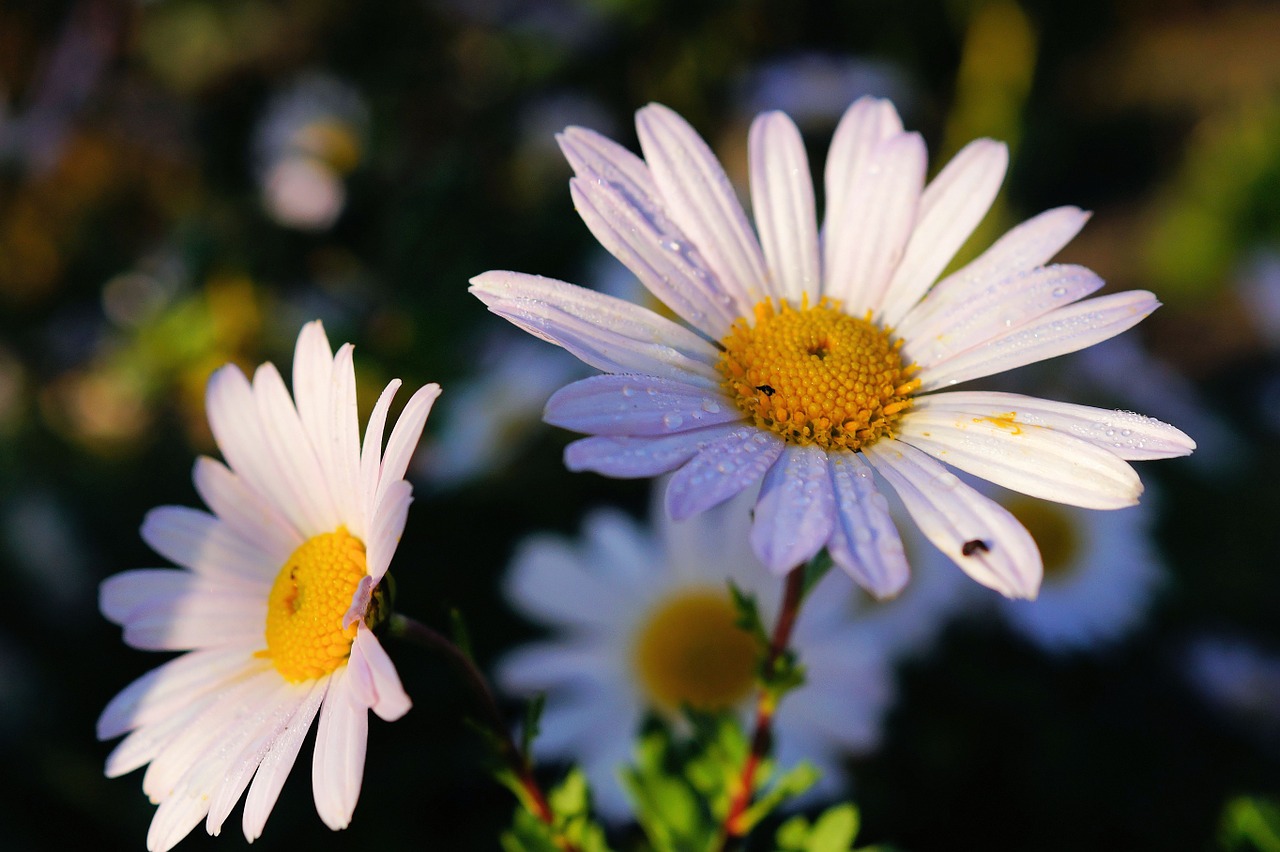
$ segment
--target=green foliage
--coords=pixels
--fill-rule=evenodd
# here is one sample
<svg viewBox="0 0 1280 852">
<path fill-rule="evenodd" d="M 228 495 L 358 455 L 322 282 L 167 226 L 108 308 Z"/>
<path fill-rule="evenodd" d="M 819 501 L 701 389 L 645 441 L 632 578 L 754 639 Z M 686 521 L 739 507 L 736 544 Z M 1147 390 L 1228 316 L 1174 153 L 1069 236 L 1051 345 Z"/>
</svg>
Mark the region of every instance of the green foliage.
<svg viewBox="0 0 1280 852">
<path fill-rule="evenodd" d="M 854 805 L 845 803 L 828 809 L 812 823 L 804 816 L 796 816 L 786 821 L 779 829 L 776 836 L 776 845 L 779 852 L 849 852 L 859 828 L 859 813 Z"/>
<path fill-rule="evenodd" d="M 508 852 L 563 852 L 567 847 L 582 852 L 610 852 L 602 827 L 592 819 L 589 787 L 580 769 L 573 769 L 561 784 L 549 792 L 547 798 L 553 817 L 551 824 L 541 821 L 527 805 L 517 809 L 511 827 L 502 837 L 502 848 Z"/>
<path fill-rule="evenodd" d="M 754 596 L 741 590 L 731 579 L 728 584 L 736 614 L 735 626 L 749 633 L 755 640 L 762 653 L 767 653 L 770 643 L 769 635 L 762 619 Z"/>
<path fill-rule="evenodd" d="M 1240 797 L 1230 801 L 1224 810 L 1220 831 L 1220 848 L 1229 852 L 1280 852 L 1280 804 L 1256 797 Z"/>
<path fill-rule="evenodd" d="M 686 736 L 678 735 L 665 725 L 655 724 L 640 738 L 634 765 L 626 770 L 623 779 L 635 807 L 635 815 L 655 852 L 685 852 L 720 849 L 723 826 L 750 750 L 749 739 L 733 716 L 686 712 L 693 730 Z M 746 826 L 754 826 L 788 800 L 806 791 L 818 778 L 817 770 L 805 763 L 774 779 L 772 762 L 764 760 L 755 776 L 755 792 L 763 792 L 743 817 Z"/>
</svg>

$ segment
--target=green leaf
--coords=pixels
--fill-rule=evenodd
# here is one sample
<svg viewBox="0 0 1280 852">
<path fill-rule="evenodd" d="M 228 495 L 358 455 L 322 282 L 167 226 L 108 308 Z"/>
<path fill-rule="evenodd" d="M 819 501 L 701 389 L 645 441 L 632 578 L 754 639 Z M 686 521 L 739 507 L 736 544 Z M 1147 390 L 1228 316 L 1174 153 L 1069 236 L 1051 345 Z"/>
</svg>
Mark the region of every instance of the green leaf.
<svg viewBox="0 0 1280 852">
<path fill-rule="evenodd" d="M 820 771 L 811 764 L 803 761 L 775 780 L 764 794 L 757 799 L 746 811 L 743 816 L 748 831 L 784 802 L 807 791 L 820 777 Z M 761 773 L 760 778 L 766 777 Z"/>
<path fill-rule="evenodd" d="M 534 815 L 527 805 L 516 810 L 511 829 L 502 835 L 502 846 L 508 852 L 562 852 L 566 841 L 581 852 L 609 852 L 603 828 L 590 817 L 590 792 L 585 776 L 579 768 L 573 768 L 559 785 L 548 792 L 547 801 L 552 813 L 553 823 L 548 825 Z"/>
<path fill-rule="evenodd" d="M 1248 850 L 1259 852 L 1280 852 L 1280 807 L 1276 803 L 1255 797 L 1240 797 L 1229 802 L 1224 811 L 1220 831 L 1220 844 L 1222 849 L 1232 852 Z"/>
<path fill-rule="evenodd" d="M 540 721 L 545 705 L 546 698 L 545 693 L 538 693 L 526 704 L 524 722 L 521 733 L 520 757 L 527 760 L 532 753 L 532 745 L 540 731 Z"/>
<path fill-rule="evenodd" d="M 803 816 L 793 817 L 780 827 L 776 836 L 778 852 L 850 852 L 859 827 L 859 815 L 855 806 L 849 802 L 829 808 L 812 824 Z"/>
<path fill-rule="evenodd" d="M 828 551 L 824 548 L 807 563 L 804 570 L 802 590 L 802 597 L 807 595 L 821 580 L 834 565 Z"/>
<path fill-rule="evenodd" d="M 771 644 L 769 632 L 762 621 L 757 603 L 754 596 L 740 589 L 731 579 L 728 584 L 736 614 L 735 625 L 741 629 L 750 633 L 760 648 L 767 654 Z"/>
</svg>

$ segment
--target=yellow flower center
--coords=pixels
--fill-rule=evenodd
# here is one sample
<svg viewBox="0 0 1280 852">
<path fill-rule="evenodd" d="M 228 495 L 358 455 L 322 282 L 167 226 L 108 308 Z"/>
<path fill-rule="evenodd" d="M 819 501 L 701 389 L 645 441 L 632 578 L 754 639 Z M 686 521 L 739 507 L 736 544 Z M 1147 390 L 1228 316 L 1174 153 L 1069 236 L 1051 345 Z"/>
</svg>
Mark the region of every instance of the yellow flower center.
<svg viewBox="0 0 1280 852">
<path fill-rule="evenodd" d="M 687 705 L 699 710 L 712 711 L 731 708 L 750 694 L 754 682 L 757 652 L 752 636 L 735 625 L 736 614 L 726 592 L 707 588 L 688 591 L 657 606 L 637 633 L 634 651 L 634 662 L 640 681 L 654 706 L 670 712 Z"/>
<path fill-rule="evenodd" d="M 299 682 L 325 676 L 347 662 L 358 625 L 343 629 L 342 622 L 360 581 L 367 573 L 364 544 L 341 526 L 337 531 L 314 536 L 301 545 L 286 561 L 274 583 L 269 596 L 265 633 L 267 648 L 261 655 L 270 658 L 277 671 L 289 682 Z"/>
<path fill-rule="evenodd" d="M 815 306 L 793 307 L 767 299 L 754 307 L 755 324 L 739 318 L 724 339 L 718 369 L 724 378 L 722 386 L 741 411 L 760 428 L 774 431 L 789 442 L 802 445 L 816 444 L 825 450 L 856 450 L 891 434 L 896 419 L 911 405 L 910 395 L 921 385 L 914 365 L 904 367 L 899 352 L 902 343 L 868 318 L 857 318 L 841 312 L 838 304 L 824 298 Z"/>
<path fill-rule="evenodd" d="M 1005 506 L 1027 529 L 1037 544 L 1042 555 L 1045 578 L 1050 580 L 1067 575 L 1075 569 L 1082 545 L 1081 534 L 1072 516 L 1060 505 L 1042 500 L 1020 497 L 1005 500 Z"/>
</svg>

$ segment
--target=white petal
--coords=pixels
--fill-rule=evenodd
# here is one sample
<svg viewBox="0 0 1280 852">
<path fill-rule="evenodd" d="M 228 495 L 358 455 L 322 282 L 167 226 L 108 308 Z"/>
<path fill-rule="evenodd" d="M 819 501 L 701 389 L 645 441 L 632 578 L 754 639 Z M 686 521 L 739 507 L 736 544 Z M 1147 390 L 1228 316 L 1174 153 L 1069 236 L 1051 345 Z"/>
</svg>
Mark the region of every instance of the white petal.
<svg viewBox="0 0 1280 852">
<path fill-rule="evenodd" d="M 349 825 L 361 788 L 367 742 L 368 709 L 356 702 L 346 679 L 346 668 L 341 668 L 332 675 L 329 690 L 321 709 L 313 762 L 312 784 L 317 813 L 330 829 L 339 830 Z"/>
<path fill-rule="evenodd" d="M 100 605 L 105 616 L 123 626 L 125 642 L 134 647 L 155 650 L 186 650 L 191 648 L 229 646 L 253 647 L 262 643 L 267 604 L 265 590 L 214 582 L 185 571 L 162 569 L 136 569 L 113 575 L 102 582 L 100 593 Z"/>
<path fill-rule="evenodd" d="M 1159 303 L 1151 293 L 1144 291 L 1128 291 L 1087 300 L 1050 313 L 1008 335 L 944 361 L 921 372 L 922 391 L 937 389 L 971 379 L 993 374 L 1082 349 L 1112 337 L 1134 326 L 1158 307 Z"/>
<path fill-rule="evenodd" d="M 209 692 L 185 702 L 154 722 L 138 728 L 123 739 L 107 757 L 103 773 L 109 778 L 118 777 L 147 764 L 185 732 L 189 730 L 192 722 L 208 710 L 218 700 L 218 695 Z M 229 685 L 220 683 L 219 689 Z"/>
<path fill-rule="evenodd" d="M 666 217 L 657 198 L 657 190 L 648 167 L 641 158 L 623 146 L 592 130 L 576 126 L 570 126 L 556 136 L 556 140 L 576 175 L 587 180 L 604 180 L 632 198 L 645 214 L 665 229 L 675 227 Z"/>
<path fill-rule="evenodd" d="M 864 449 L 864 455 L 895 489 L 910 515 L 928 539 L 975 580 L 1009 597 L 1035 598 L 1043 573 L 1040 554 L 1029 533 L 1007 510 L 963 483 L 954 475 L 920 451 L 899 441 L 879 441 Z"/>
<path fill-rule="evenodd" d="M 362 509 L 367 520 L 373 514 L 382 470 L 383 438 L 390 405 L 401 384 L 400 379 L 393 379 L 382 392 L 371 413 L 366 429 L 361 451 L 359 492 L 365 502 Z"/>
<path fill-rule="evenodd" d="M 490 310 L 539 338 L 563 347 L 589 365 L 607 373 L 642 373 L 686 382 L 719 385 L 720 377 L 714 366 L 719 357 L 715 348 L 692 332 L 638 305 L 552 279 L 511 272 L 491 271 L 472 279 L 471 290 Z"/>
<path fill-rule="evenodd" d="M 286 473 L 286 463 L 273 448 L 268 436 L 269 431 L 279 432 L 276 428 L 269 430 L 262 420 L 262 415 L 254 389 L 233 364 L 214 371 L 207 388 L 206 408 L 211 429 L 228 465 L 245 483 L 265 496 L 305 539 L 318 531 L 310 518 L 312 499 L 300 500 Z M 285 392 L 284 404 L 293 407 Z"/>
<path fill-rule="evenodd" d="M 177 736 L 167 743 L 151 761 L 143 777 L 143 789 L 153 802 L 161 802 L 174 797 L 183 778 L 193 767 L 218 756 L 220 744 L 261 708 L 266 696 L 282 682 L 279 676 L 269 665 L 247 675 L 220 693 L 197 715 L 190 719 Z M 207 812 L 207 802 L 201 816 Z"/>
<path fill-rule="evenodd" d="M 903 132 L 902 123 L 891 101 L 863 96 L 853 103 L 843 115 L 833 135 L 826 163 L 824 176 L 826 209 L 823 230 L 824 271 L 831 269 L 832 253 L 839 248 L 838 235 L 852 235 L 847 219 L 862 190 L 861 185 L 871 153 L 884 141 Z"/>
<path fill-rule="evenodd" d="M 150 824 L 146 840 L 148 852 L 166 852 L 187 836 L 196 825 L 204 818 L 208 808 L 208 801 L 192 797 L 176 797 L 161 802 Z"/>
<path fill-rule="evenodd" d="M 1074 207 L 1061 207 L 1049 210 L 1012 228 L 976 259 L 944 279 L 932 288 L 924 300 L 909 310 L 900 323 L 894 323 L 899 336 L 909 340 L 919 338 L 918 324 L 921 320 L 945 315 L 965 302 L 969 294 L 1017 274 L 1027 272 L 1046 263 L 1077 234 L 1090 215 Z"/>
<path fill-rule="evenodd" d="M 309 536 L 334 530 L 342 523 L 332 496 L 332 484 L 327 479 L 312 441 L 303 427 L 296 408 L 278 371 L 272 363 L 264 363 L 255 371 L 253 383 L 254 397 L 267 446 L 277 462 L 287 503 L 282 508 L 296 507 L 294 515 L 302 521 L 301 531 Z"/>
<path fill-rule="evenodd" d="M 388 490 L 396 483 L 402 481 L 418 444 L 428 416 L 435 400 L 442 393 L 439 384 L 431 383 L 418 389 L 406 404 L 388 438 L 386 450 L 383 456 L 373 506 L 375 512 L 380 511 L 379 506 Z"/>
<path fill-rule="evenodd" d="M 1014 411 L 987 418 L 925 408 L 912 410 L 899 420 L 897 437 L 946 463 L 997 484 L 1031 496 L 1091 509 L 1114 509 L 1135 504 L 1143 488 L 1133 467 L 1108 451 L 1063 432 L 1019 422 Z"/>
<path fill-rule="evenodd" d="M 305 324 L 296 341 L 293 364 L 293 395 L 300 421 L 324 463 L 331 444 L 332 408 L 331 394 L 333 390 L 334 358 L 331 346 L 319 319 Z M 330 467 L 326 464 L 323 470 L 330 471 Z"/>
<path fill-rule="evenodd" d="M 280 733 L 262 760 L 254 777 L 244 804 L 242 826 L 245 837 L 250 842 L 258 838 L 285 782 L 329 686 L 330 678 L 321 678 L 313 681 L 305 700 L 290 719 L 288 725 Z"/>
<path fill-rule="evenodd" d="M 264 757 L 286 730 L 292 717 L 304 704 L 310 690 L 308 685 L 297 685 L 280 682 L 271 695 L 265 698 L 259 712 L 242 723 L 235 734 L 220 744 L 217 758 L 200 767 L 199 775 L 184 780 L 190 790 L 212 792 L 206 823 L 206 832 L 213 836 L 219 835 L 224 822 L 246 789 Z"/>
<path fill-rule="evenodd" d="M 208 513 L 187 507 L 163 506 L 148 511 L 140 530 L 144 541 L 160 555 L 177 565 L 209 577 L 232 582 L 239 582 L 255 587 L 272 581 L 283 563 L 232 531 L 230 527 Z"/>
<path fill-rule="evenodd" d="M 412 500 L 412 486 L 408 481 L 401 479 L 393 482 L 386 492 L 374 516 L 366 543 L 366 570 L 375 583 L 382 579 L 397 548 L 406 523 L 408 510 Z"/>
<path fill-rule="evenodd" d="M 877 598 L 882 599 L 894 596 L 904 587 L 909 578 L 909 569 L 901 539 L 890 515 L 887 501 L 876 487 L 871 470 L 856 453 L 830 453 L 828 463 L 835 496 L 837 520 L 828 548 L 833 560 L 860 585 Z"/>
<path fill-rule="evenodd" d="M 329 443 L 327 450 L 328 478 L 331 484 L 338 513 L 352 534 L 362 540 L 365 536 L 363 507 L 360 497 L 360 475 L 361 449 L 358 416 L 358 408 L 352 346 L 346 343 L 339 350 L 333 362 L 333 383 L 330 396 L 331 406 L 324 416 L 330 421 L 325 437 Z"/>
<path fill-rule="evenodd" d="M 1053 429 L 1073 436 L 1107 450 L 1123 460 L 1144 460 L 1179 457 L 1190 453 L 1196 448 L 1196 442 L 1180 430 L 1157 419 L 1126 411 L 1104 409 L 1003 392 L 971 392 L 956 391 L 916 397 L 912 411 L 928 410 L 980 418 L 1010 418 L 1016 423 Z"/>
<path fill-rule="evenodd" d="M 547 401 L 544 419 L 547 423 L 587 434 L 658 436 L 742 419 L 741 413 L 721 392 L 655 377 L 606 374 L 583 379 L 561 388 Z"/>
<path fill-rule="evenodd" d="M 827 466 L 827 452 L 815 445 L 801 446 L 787 444 L 777 462 L 765 474 L 750 533 L 750 540 L 757 557 L 774 573 L 782 575 L 812 559 L 826 544 L 834 525 L 835 499 Z"/>
<path fill-rule="evenodd" d="M 225 465 L 209 457 L 200 457 L 196 462 L 193 474 L 194 483 L 201 498 L 224 524 L 243 541 L 253 543 L 267 558 L 270 564 L 283 565 L 288 556 L 302 544 L 304 539 L 271 502 L 254 489 L 249 487 Z"/>
<path fill-rule="evenodd" d="M 1102 288 L 1105 282 L 1086 267 L 1070 265 L 1053 265 L 1018 274 L 973 290 L 943 313 L 936 313 L 932 321 L 920 322 L 903 348 L 903 358 L 926 369 L 960 353 L 981 346 L 991 340 L 1011 334 L 1050 312 L 1072 304 Z"/>
<path fill-rule="evenodd" d="M 657 229 L 627 197 L 609 184 L 573 178 L 570 183 L 570 193 L 577 211 L 599 242 L 628 267 L 655 297 L 688 323 L 714 339 L 723 337 L 736 317 L 748 311 L 745 295 L 737 300 L 721 286 L 690 242 Z"/>
<path fill-rule="evenodd" d="M 861 317 L 868 309 L 878 314 L 891 276 L 901 260 L 915 223 L 927 162 L 927 154 L 923 140 L 917 133 L 905 133 L 890 138 L 876 147 L 858 172 L 850 177 L 856 180 L 844 205 L 839 230 L 828 226 L 823 235 L 826 264 L 824 268 L 824 295 L 841 301 L 846 313 Z"/>
<path fill-rule="evenodd" d="M 642 150 L 667 214 L 695 245 L 709 267 L 721 282 L 732 282 L 743 289 L 753 304 L 768 295 L 765 267 L 759 245 L 730 183 L 711 150 L 685 120 L 665 106 L 651 104 L 637 112 L 636 125 Z"/>
<path fill-rule="evenodd" d="M 206 393 L 206 410 L 211 430 L 228 465 L 244 483 L 264 496 L 301 532 L 305 525 L 299 506 L 292 503 L 276 459 L 268 447 L 251 386 L 241 371 L 235 365 L 227 365 L 215 371 L 208 382 Z"/>
<path fill-rule="evenodd" d="M 578 177 L 569 182 L 575 207 L 599 242 L 632 270 L 651 293 L 689 323 L 714 338 L 722 337 L 734 319 L 749 312 L 752 304 L 743 289 L 732 282 L 720 282 L 685 235 L 662 210 L 648 167 L 635 155 L 599 134 L 580 128 L 570 128 L 556 138 Z"/>
<path fill-rule="evenodd" d="M 371 630 L 361 623 L 353 643 L 348 664 L 348 675 L 357 702 L 369 708 L 385 721 L 396 721 L 411 709 L 412 703 L 402 685 L 395 667 L 390 658 Z"/>
<path fill-rule="evenodd" d="M 798 306 L 806 296 L 809 304 L 817 304 L 821 286 L 821 275 L 814 195 L 807 156 L 799 130 L 785 114 L 777 111 L 762 114 L 753 121 L 749 135 L 750 179 L 753 207 L 768 270 L 771 291 Z"/>
<path fill-rule="evenodd" d="M 196 650 L 175 658 L 148 672 L 128 685 L 107 704 L 97 721 L 96 732 L 100 740 L 109 739 L 134 729 L 156 722 L 211 691 L 245 668 L 245 655 L 242 648 Z"/>
<path fill-rule="evenodd" d="M 1008 149 L 1003 143 L 988 139 L 978 139 L 966 145 L 928 185 L 922 194 L 916 223 L 903 257 L 890 282 L 880 321 L 893 327 L 934 282 L 985 216 L 996 197 L 1008 164 Z"/>
<path fill-rule="evenodd" d="M 754 483 L 759 482 L 781 454 L 785 445 L 782 439 L 774 433 L 762 431 L 754 426 L 740 426 L 704 448 L 672 476 L 666 494 L 666 508 L 674 520 L 686 519 L 729 499 Z"/>
<path fill-rule="evenodd" d="M 567 468 L 575 472 L 590 471 L 616 478 L 644 478 L 666 473 L 682 465 L 704 448 L 737 430 L 739 425 L 733 422 L 660 437 L 594 436 L 570 443 L 565 449 L 564 460 Z"/>
</svg>

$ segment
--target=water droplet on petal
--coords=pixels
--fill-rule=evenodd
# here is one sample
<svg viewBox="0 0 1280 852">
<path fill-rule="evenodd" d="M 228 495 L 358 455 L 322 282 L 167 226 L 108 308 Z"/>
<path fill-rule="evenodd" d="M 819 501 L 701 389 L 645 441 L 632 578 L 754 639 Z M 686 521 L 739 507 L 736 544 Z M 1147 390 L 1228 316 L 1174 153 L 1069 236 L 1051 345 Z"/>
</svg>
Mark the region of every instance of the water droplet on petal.
<svg viewBox="0 0 1280 852">
<path fill-rule="evenodd" d="M 683 416 L 677 413 L 667 413 L 662 418 L 663 425 L 667 428 L 673 430 L 679 428 L 683 423 Z"/>
</svg>

